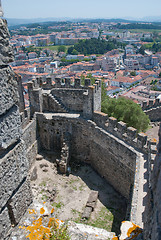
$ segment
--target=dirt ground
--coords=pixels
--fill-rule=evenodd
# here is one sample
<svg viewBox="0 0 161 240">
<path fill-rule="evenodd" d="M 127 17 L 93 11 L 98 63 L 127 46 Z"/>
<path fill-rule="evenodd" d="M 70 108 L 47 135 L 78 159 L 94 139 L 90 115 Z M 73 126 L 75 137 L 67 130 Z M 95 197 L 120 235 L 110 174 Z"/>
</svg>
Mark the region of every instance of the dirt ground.
<svg viewBox="0 0 161 240">
<path fill-rule="evenodd" d="M 94 211 L 93 211 L 89 220 L 84 223 L 97 227 L 106 229 L 108 231 L 119 232 L 120 225 L 121 221 L 125 219 L 126 206 L 126 202 L 124 198 L 114 190 L 112 186 L 110 185 L 102 178 L 88 165 L 84 163 L 79 163 L 72 159 L 70 163 L 71 167 L 71 172 L 69 176 L 58 174 L 56 164 L 55 162 L 56 156 L 52 155 L 52 157 L 46 154 L 43 154 L 43 159 L 35 162 L 35 163 L 31 170 L 31 179 L 34 178 L 31 182 L 32 189 L 34 197 L 34 201 L 42 204 L 44 202 L 47 207 L 49 212 L 54 206 L 55 212 L 55 216 L 60 219 L 64 221 L 70 220 L 74 221 L 78 223 L 81 222 L 81 217 L 87 201 L 91 190 L 99 191 L 99 197 Z M 35 177 L 37 174 L 37 178 Z"/>
</svg>

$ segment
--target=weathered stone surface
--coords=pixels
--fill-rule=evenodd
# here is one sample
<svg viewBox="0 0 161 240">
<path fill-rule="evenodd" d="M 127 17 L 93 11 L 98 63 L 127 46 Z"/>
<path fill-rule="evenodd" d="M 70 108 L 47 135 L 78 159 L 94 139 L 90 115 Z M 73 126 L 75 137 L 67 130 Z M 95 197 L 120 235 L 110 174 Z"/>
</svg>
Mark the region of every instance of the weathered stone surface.
<svg viewBox="0 0 161 240">
<path fill-rule="evenodd" d="M 0 69 L 0 103 L 0 115 L 4 113 L 8 110 L 16 103 L 17 103 L 18 99 L 17 83 L 14 77 L 14 74 L 10 67 L 9 66 L 2 69 Z"/>
<path fill-rule="evenodd" d="M 0 238 L 1 240 L 5 239 L 5 237 L 7 233 L 11 227 L 11 223 L 9 217 L 7 208 L 5 208 L 0 214 Z"/>
<path fill-rule="evenodd" d="M 12 48 L 10 44 L 9 43 L 9 36 L 10 38 L 9 32 L 7 26 L 7 21 L 3 19 L 0 19 L 0 65 L 6 65 L 11 62 L 14 61 L 14 57 Z"/>
<path fill-rule="evenodd" d="M 29 181 L 25 181 L 12 198 L 9 202 L 9 208 L 11 216 L 13 213 L 13 224 L 15 224 L 16 225 L 20 220 L 31 203 L 32 201 L 32 194 Z"/>
<path fill-rule="evenodd" d="M 26 158 L 26 153 L 23 142 L 21 142 L 15 146 L 8 154 L 6 154 L 4 158 L 0 159 L 0 206 L 3 207 L 6 203 L 12 194 L 13 192 L 27 175 L 29 167 L 29 164 L 27 159 Z"/>
<path fill-rule="evenodd" d="M 5 149 L 7 149 L 10 145 L 14 143 L 20 138 L 21 134 L 21 121 L 18 108 L 17 106 L 13 106 L 3 117 L 0 117 L 0 150 Z"/>
<path fill-rule="evenodd" d="M 102 229 L 101 229 L 87 225 L 83 224 L 78 224 L 73 222 L 69 222 L 68 227 L 68 232 L 71 240 L 83 240 L 87 239 L 90 240 L 108 240 L 106 239 L 112 240 L 115 235 L 113 232 L 107 232 L 106 230 Z"/>
</svg>

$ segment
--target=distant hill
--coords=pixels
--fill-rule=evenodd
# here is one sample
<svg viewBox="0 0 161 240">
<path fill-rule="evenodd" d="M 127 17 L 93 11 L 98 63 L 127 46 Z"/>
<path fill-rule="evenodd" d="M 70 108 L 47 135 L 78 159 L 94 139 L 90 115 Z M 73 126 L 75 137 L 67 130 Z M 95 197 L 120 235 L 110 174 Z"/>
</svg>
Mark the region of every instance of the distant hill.
<svg viewBox="0 0 161 240">
<path fill-rule="evenodd" d="M 35 23 L 40 23 L 54 21 L 68 21 L 71 19 L 67 18 L 43 18 L 27 19 L 21 19 L 7 18 L 8 26 L 24 25 L 26 24 Z"/>
<path fill-rule="evenodd" d="M 121 22 L 128 23 L 145 22 L 161 22 L 161 16 L 157 16 L 159 17 L 146 17 L 138 19 L 128 20 L 129 19 L 113 18 L 108 19 L 104 18 L 99 19 L 97 18 L 89 19 L 85 18 L 87 19 L 80 18 L 76 19 L 68 18 L 43 18 L 27 19 L 23 19 L 7 18 L 8 24 L 8 26 L 13 26 L 29 24 L 34 23 L 40 23 L 62 21 L 79 22 L 114 22 L 118 23 Z"/>
</svg>

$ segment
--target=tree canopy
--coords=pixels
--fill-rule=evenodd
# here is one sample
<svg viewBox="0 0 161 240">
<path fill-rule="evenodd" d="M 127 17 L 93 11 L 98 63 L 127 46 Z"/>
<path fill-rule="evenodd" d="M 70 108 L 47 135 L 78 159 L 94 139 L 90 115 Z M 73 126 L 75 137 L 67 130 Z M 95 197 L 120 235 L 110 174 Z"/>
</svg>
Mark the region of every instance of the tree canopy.
<svg viewBox="0 0 161 240">
<path fill-rule="evenodd" d="M 140 106 L 132 101 L 132 100 L 121 97 L 117 99 L 111 98 L 102 102 L 102 112 L 107 113 L 109 117 L 111 116 L 116 118 L 118 121 L 122 121 L 126 123 L 128 127 L 130 126 L 135 128 L 139 131 L 138 132 L 142 131 L 144 132 L 146 131 L 148 127 L 150 122 L 149 118 L 142 110 Z"/>
<path fill-rule="evenodd" d="M 74 49 L 78 52 L 85 55 L 90 54 L 103 54 L 107 52 L 107 51 L 111 51 L 111 50 L 116 48 L 115 44 L 111 41 L 102 40 L 100 39 L 92 38 L 90 39 L 83 40 L 79 40 L 79 42 L 74 45 L 74 47 L 69 48 L 68 51 L 69 54 L 73 54 L 72 53 Z"/>
<path fill-rule="evenodd" d="M 66 47 L 64 45 L 60 45 L 58 48 L 58 52 L 66 52 Z"/>
</svg>

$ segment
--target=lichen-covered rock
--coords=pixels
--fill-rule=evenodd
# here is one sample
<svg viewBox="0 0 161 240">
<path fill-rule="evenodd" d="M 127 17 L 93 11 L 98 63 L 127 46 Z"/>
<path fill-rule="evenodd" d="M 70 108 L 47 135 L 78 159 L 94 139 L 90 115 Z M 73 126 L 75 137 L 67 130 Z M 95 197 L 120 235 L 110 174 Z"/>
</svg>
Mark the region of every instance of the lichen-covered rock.
<svg viewBox="0 0 161 240">
<path fill-rule="evenodd" d="M 122 240 L 129 240 L 136 239 L 136 237 L 137 237 L 142 233 L 142 229 L 137 225 L 129 221 L 123 221 L 121 227 L 121 235 L 119 239 Z"/>
</svg>

